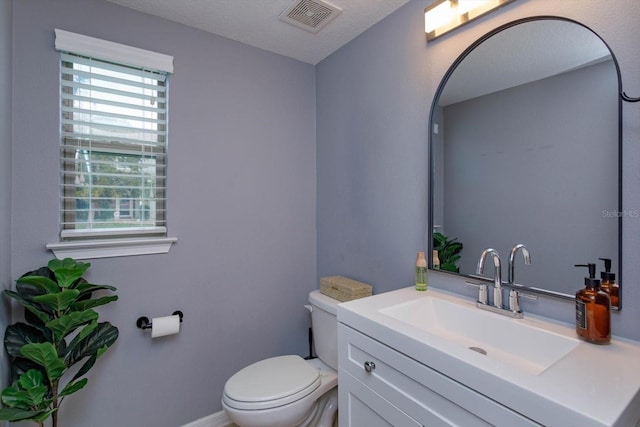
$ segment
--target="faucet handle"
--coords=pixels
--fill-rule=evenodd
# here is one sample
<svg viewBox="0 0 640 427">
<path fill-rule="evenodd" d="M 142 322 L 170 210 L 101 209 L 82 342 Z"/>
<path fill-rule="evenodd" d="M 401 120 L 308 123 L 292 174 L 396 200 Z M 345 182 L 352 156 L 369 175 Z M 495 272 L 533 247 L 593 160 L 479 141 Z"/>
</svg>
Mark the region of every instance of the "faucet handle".
<svg viewBox="0 0 640 427">
<path fill-rule="evenodd" d="M 532 300 L 536 300 L 539 298 L 535 295 L 524 292 L 520 292 L 515 289 L 511 289 L 509 293 L 509 307 L 510 311 L 515 312 L 521 312 L 520 304 L 519 299 L 521 296 Z"/>
<path fill-rule="evenodd" d="M 510 311 L 515 312 L 521 312 L 519 300 L 519 293 L 516 289 L 511 289 L 509 293 L 509 307 Z"/>
<path fill-rule="evenodd" d="M 488 295 L 487 290 L 488 288 L 486 284 L 482 283 L 481 284 L 465 281 L 466 285 L 471 286 L 477 287 L 479 289 L 478 302 L 482 304 L 488 304 Z"/>
</svg>

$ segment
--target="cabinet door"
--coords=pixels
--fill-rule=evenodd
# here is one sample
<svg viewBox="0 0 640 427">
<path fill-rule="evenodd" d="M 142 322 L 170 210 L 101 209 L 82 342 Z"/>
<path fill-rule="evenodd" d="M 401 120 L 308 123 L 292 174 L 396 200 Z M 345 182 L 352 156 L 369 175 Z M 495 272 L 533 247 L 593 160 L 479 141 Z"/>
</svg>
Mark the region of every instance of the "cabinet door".
<svg viewBox="0 0 640 427">
<path fill-rule="evenodd" d="M 482 395 L 442 374 L 351 328 L 340 322 L 338 334 L 340 376 L 344 372 L 349 374 L 407 415 L 424 425 L 431 427 L 541 427 L 539 424 Z M 365 363 L 373 363 L 376 367 L 368 371 L 364 368 Z M 338 383 L 342 382 L 341 376 Z"/>
<path fill-rule="evenodd" d="M 341 370 L 340 375 L 340 384 L 338 388 L 340 405 L 339 416 L 339 427 L 422 427 L 419 423 L 374 392 L 346 372 Z"/>
</svg>

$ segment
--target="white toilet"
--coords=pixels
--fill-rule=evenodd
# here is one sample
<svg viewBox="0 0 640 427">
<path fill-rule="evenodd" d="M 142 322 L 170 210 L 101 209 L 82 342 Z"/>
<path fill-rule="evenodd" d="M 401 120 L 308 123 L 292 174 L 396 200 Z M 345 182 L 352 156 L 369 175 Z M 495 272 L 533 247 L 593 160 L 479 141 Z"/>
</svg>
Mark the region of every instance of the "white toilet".
<svg viewBox="0 0 640 427">
<path fill-rule="evenodd" d="M 257 362 L 244 368 L 232 376 L 225 384 L 222 401 L 222 405 L 228 417 L 240 427 L 333 427 L 338 405 L 337 384 L 338 380 L 337 371 L 337 307 L 338 301 L 315 290 L 308 295 L 311 306 L 311 316 L 317 359 L 306 360 L 296 355 L 279 356 Z"/>
</svg>

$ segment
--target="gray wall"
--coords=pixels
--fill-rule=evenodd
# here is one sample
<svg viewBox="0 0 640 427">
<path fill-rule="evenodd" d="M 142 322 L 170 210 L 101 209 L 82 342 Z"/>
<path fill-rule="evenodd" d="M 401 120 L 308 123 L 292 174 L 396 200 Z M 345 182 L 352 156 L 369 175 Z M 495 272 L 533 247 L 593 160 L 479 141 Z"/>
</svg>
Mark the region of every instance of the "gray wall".
<svg viewBox="0 0 640 427">
<path fill-rule="evenodd" d="M 608 43 L 620 62 L 624 90 L 632 96 L 640 95 L 640 58 L 637 54 L 637 43 L 640 33 L 637 20 L 640 15 L 640 3 L 635 0 L 618 0 L 614 9 L 607 0 L 582 1 L 578 0 L 520 0 L 433 42 L 425 43 L 423 10 L 432 0 L 414 0 L 317 65 L 318 239 L 318 275 L 345 274 L 373 284 L 376 293 L 412 285 L 415 252 L 426 248 L 427 208 L 427 125 L 431 101 L 439 83 L 449 67 L 468 45 L 492 29 L 505 23 L 528 16 L 554 15 L 572 18 L 592 28 Z M 623 311 L 612 318 L 613 334 L 640 340 L 640 262 L 640 219 L 627 217 L 623 221 L 625 233 L 623 237 Z M 624 104 L 623 127 L 624 162 L 623 209 L 631 210 L 640 208 L 640 178 L 636 166 L 640 161 L 640 130 L 637 125 L 640 104 Z M 543 314 L 571 323 L 575 315 L 574 303 L 541 300 L 533 304 L 523 303 L 525 311 Z M 475 291 L 444 274 L 429 276 L 452 291 L 474 297 Z"/>
<path fill-rule="evenodd" d="M 522 267 L 520 255 L 517 261 L 517 282 L 573 295 L 584 286 L 583 277 L 587 276 L 587 271 L 573 267 L 577 263 L 596 262 L 599 272 L 603 266 L 600 257 L 612 257 L 614 270 L 617 274 L 618 218 L 607 217 L 601 212 L 617 210 L 618 165 L 617 76 L 613 62 L 602 63 L 444 107 L 445 162 L 444 193 L 444 233 L 457 239 L 465 244 L 458 264 L 463 274 L 474 274 L 479 256 L 484 248 L 492 247 L 502 254 L 504 263 L 512 245 L 525 242 L 534 261 L 531 267 Z M 484 275 L 492 277 L 494 271 L 488 268 Z"/>
<path fill-rule="evenodd" d="M 444 72 L 466 46 L 490 29 L 520 17 L 549 14 L 571 17 L 591 26 L 609 43 L 621 64 L 626 92 L 639 95 L 640 58 L 636 54 L 638 6 L 637 0 L 618 0 L 615 8 L 605 7 L 607 0 L 520 0 L 433 43 L 425 44 L 423 10 L 431 0 L 412 1 L 319 64 L 315 70 L 310 66 L 97 0 L 14 1 L 14 88 L 21 96 L 13 102 L 13 251 L 11 277 L 43 264 L 50 258 L 43 245 L 57 239 L 57 175 L 58 127 L 57 57 L 52 47 L 55 27 L 171 54 L 176 57 L 176 72 L 171 81 L 170 177 L 169 232 L 181 239 L 169 254 L 93 261 L 89 279 L 117 286 L 121 300 L 102 310 L 103 317 L 120 327 L 121 338 L 92 371 L 87 391 L 70 398 L 62 412 L 68 426 L 154 425 L 174 427 L 219 410 L 222 385 L 228 376 L 245 364 L 273 354 L 306 352 L 307 316 L 300 307 L 309 291 L 317 286 L 317 276 L 344 274 L 374 284 L 376 294 L 412 284 L 415 252 L 424 248 L 427 234 L 427 125 L 431 99 Z M 624 257 L 625 307 L 613 324 L 615 334 L 639 339 L 640 284 L 640 220 L 625 217 Z M 625 209 L 638 209 L 640 177 L 635 167 L 640 161 L 639 104 L 626 104 L 624 120 Z M 154 341 L 133 326 L 138 315 L 166 315 L 177 308 L 186 312 L 181 334 Z M 571 322 L 574 307 L 570 303 L 556 305 L 549 315 Z M 451 290 L 473 296 L 462 284 L 453 284 Z M 5 248 L 0 260 L 8 260 Z"/>
<path fill-rule="evenodd" d="M 308 312 L 303 308 L 309 291 L 316 289 L 315 174 L 315 67 L 100 0 L 19 0 L 14 2 L 14 91 L 13 128 L 13 278 L 48 261 L 53 255 L 45 250 L 45 243 L 58 241 L 58 55 L 54 50 L 54 27 L 175 56 L 175 74 L 170 77 L 169 111 L 170 115 L 169 141 L 168 216 L 169 234 L 180 239 L 169 254 L 93 260 L 88 279 L 117 286 L 120 300 L 100 310 L 103 318 L 120 327 L 120 338 L 90 373 L 88 388 L 66 400 L 60 413 L 65 426 L 109 427 L 113 425 L 175 427 L 221 410 L 221 392 L 227 378 L 242 367 L 263 358 L 288 353 L 307 355 Z M 134 326 L 138 316 L 164 316 L 180 308 L 186 316 L 180 334 L 155 340 Z"/>
<path fill-rule="evenodd" d="M 12 51 L 11 47 L 12 37 L 11 32 L 12 4 L 11 0 L 0 0 L 0 97 L 1 101 L 0 106 L 0 241 L 0 289 L 9 289 L 11 285 L 10 263 L 11 264 L 11 130 L 11 68 L 12 60 L 11 55 Z M 5 298 L 0 297 L 0 336 L 4 337 L 4 331 L 11 318 L 9 301 Z M 6 361 L 6 354 L 3 349 L 0 353 L 0 391 L 8 385 L 8 365 Z"/>
<path fill-rule="evenodd" d="M 416 252 L 424 248 L 424 237 L 427 230 L 427 194 L 428 172 L 427 153 L 428 117 L 430 105 L 429 84 L 426 74 L 430 66 L 426 53 L 423 10 L 427 2 L 413 2 L 409 3 L 318 64 L 316 68 L 317 87 L 318 227 L 318 276 L 341 274 L 369 283 L 377 293 L 410 285 L 413 281 Z"/>
</svg>

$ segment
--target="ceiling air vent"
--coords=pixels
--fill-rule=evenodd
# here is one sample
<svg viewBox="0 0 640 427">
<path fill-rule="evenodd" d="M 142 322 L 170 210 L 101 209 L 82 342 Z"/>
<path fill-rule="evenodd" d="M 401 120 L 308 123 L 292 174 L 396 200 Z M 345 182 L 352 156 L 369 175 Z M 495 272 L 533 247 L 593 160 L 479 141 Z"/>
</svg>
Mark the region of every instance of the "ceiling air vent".
<svg viewBox="0 0 640 427">
<path fill-rule="evenodd" d="M 281 20 L 311 32 L 316 33 L 324 27 L 340 13 L 341 9 L 326 2 L 321 0 L 295 0 L 280 16 Z"/>
</svg>

